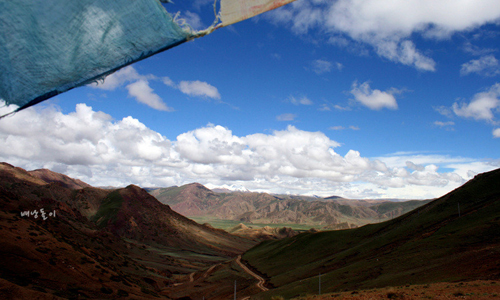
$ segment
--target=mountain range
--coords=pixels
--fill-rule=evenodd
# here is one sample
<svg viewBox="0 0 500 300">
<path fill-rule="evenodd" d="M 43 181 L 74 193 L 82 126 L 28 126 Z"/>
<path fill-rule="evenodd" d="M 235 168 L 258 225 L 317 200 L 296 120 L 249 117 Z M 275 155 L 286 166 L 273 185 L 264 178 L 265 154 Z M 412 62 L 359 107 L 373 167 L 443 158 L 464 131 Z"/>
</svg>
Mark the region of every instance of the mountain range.
<svg viewBox="0 0 500 300">
<path fill-rule="evenodd" d="M 257 242 L 238 236 L 232 235 L 222 230 L 199 224 L 177 213 L 157 200 L 143 189 L 133 185 L 124 188 L 109 190 L 94 188 L 82 182 L 48 170 L 38 170 L 29 172 L 5 163 L 0 163 L 0 277 L 0 299 L 36 299 L 85 298 L 116 299 L 126 297 L 145 299 L 162 295 L 166 287 L 173 285 L 190 273 L 229 260 L 253 246 Z"/>
<path fill-rule="evenodd" d="M 429 202 L 431 200 L 414 200 L 399 202 L 384 200 L 354 200 L 337 197 L 319 198 L 315 197 L 284 195 L 273 195 L 265 193 L 245 192 L 215 192 L 198 183 L 193 183 L 178 187 L 160 188 L 149 192 L 161 202 L 168 205 L 177 212 L 188 217 L 197 217 L 201 216 L 221 220 L 231 220 L 240 222 L 264 224 L 305 224 L 322 227 L 329 229 L 346 229 L 390 219 L 401 215 Z"/>
<path fill-rule="evenodd" d="M 382 298 L 400 299 L 429 298 L 424 289 L 432 283 L 447 282 L 444 286 L 454 287 L 466 281 L 476 280 L 470 285 L 488 286 L 481 296 L 487 291 L 493 297 L 500 293 L 500 189 L 500 169 L 478 175 L 463 186 L 438 199 L 428 201 L 408 212 L 374 223 L 351 229 L 328 231 L 311 230 L 300 233 L 290 228 L 281 229 L 265 227 L 250 231 L 248 226 L 241 224 L 231 230 L 234 234 L 192 221 L 160 202 L 145 190 L 137 186 L 113 189 L 96 188 L 65 175 L 46 170 L 28 171 L 0 162 L 0 253 L 0 299 L 151 299 L 160 298 L 180 300 L 209 299 L 232 299 L 236 286 L 239 299 L 289 299 L 318 293 L 318 287 L 323 295 L 313 299 L 328 299 L 347 295 L 351 298 L 366 291 L 384 287 L 405 286 L 406 295 L 395 288 L 383 294 Z M 363 214 L 394 212 L 394 205 L 403 204 L 400 210 L 408 209 L 404 203 L 347 200 L 337 198 L 319 199 L 252 193 L 216 193 L 198 184 L 159 190 L 193 212 L 204 212 L 210 204 L 217 212 L 227 203 L 227 211 L 237 216 L 247 206 L 251 215 L 258 214 L 293 211 L 293 207 L 309 208 L 307 203 L 325 210 L 333 203 L 343 217 L 366 219 Z M 442 297 L 455 298 L 464 296 L 463 290 L 453 290 Z M 421 284 L 418 294 L 414 289 Z"/>
</svg>

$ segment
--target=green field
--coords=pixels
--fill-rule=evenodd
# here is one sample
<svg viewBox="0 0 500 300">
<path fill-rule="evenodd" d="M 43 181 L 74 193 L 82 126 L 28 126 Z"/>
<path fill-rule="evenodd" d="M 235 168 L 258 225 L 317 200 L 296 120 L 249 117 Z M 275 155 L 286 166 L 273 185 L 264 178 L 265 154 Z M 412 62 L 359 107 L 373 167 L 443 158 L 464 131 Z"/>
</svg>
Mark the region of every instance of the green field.
<svg viewBox="0 0 500 300">
<path fill-rule="evenodd" d="M 251 223 L 232 220 L 224 220 L 200 216 L 202 217 L 188 217 L 200 224 L 204 224 L 207 223 L 216 228 L 222 229 L 227 231 L 233 228 L 241 223 L 249 227 L 256 228 L 261 228 L 267 226 L 274 228 L 290 227 L 294 230 L 301 231 L 306 231 L 312 228 L 320 229 L 323 227 L 319 225 L 293 224 L 286 223 L 284 224 L 268 223 Z"/>
</svg>

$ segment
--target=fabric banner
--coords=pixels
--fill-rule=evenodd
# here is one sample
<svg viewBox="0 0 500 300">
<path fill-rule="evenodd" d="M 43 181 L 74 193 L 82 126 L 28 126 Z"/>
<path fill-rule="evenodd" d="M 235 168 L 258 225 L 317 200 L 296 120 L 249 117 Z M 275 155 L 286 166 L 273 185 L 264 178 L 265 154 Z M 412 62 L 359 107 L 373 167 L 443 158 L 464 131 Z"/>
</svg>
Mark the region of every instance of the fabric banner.
<svg viewBox="0 0 500 300">
<path fill-rule="evenodd" d="M 8 105 L 18 105 L 18 111 L 76 87 L 82 86 L 102 79 L 121 68 L 192 39 L 211 33 L 215 29 L 229 25 L 286 4 L 295 0 L 221 0 L 221 10 L 213 25 L 203 31 L 193 31 L 188 24 L 180 26 L 165 9 L 159 0 L 0 0 L 0 98 Z"/>
<path fill-rule="evenodd" d="M 124 66 L 184 42 L 192 36 L 191 30 L 179 26 L 172 18 L 158 0 L 80 0 L 76 1 L 60 0 L 17 0 L 13 1 L 0 1 L 0 96 L 8 105 L 13 104 L 21 107 L 34 104 L 75 87 L 84 85 L 102 78 Z"/>
<path fill-rule="evenodd" d="M 243 0 L 239 1 L 227 0 L 221 0 L 221 5 L 220 18 L 223 26 L 227 26 L 235 23 L 252 17 L 262 13 L 282 6 L 292 2 L 296 0 Z"/>
</svg>

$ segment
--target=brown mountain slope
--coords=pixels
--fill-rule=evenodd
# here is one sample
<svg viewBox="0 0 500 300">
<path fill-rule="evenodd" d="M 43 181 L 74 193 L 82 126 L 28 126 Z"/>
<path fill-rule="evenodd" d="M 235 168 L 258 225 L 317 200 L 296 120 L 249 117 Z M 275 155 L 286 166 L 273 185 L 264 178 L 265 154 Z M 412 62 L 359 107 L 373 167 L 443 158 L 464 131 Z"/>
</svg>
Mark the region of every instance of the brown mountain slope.
<svg viewBox="0 0 500 300">
<path fill-rule="evenodd" d="M 6 164 L 0 164 L 0 252 L 0 299 L 34 298 L 41 299 L 73 298 L 112 299 L 126 298 L 147 299 L 158 296 L 168 297 L 168 288 L 184 278 L 183 274 L 187 274 L 227 260 L 253 245 L 252 241 L 195 223 L 173 211 L 136 186 L 111 191 L 89 187 L 78 189 L 67 188 L 65 183 L 56 181 L 48 183 L 19 168 Z M 49 174 L 51 178 L 62 178 L 57 174 Z"/>
<path fill-rule="evenodd" d="M 266 299 L 274 295 L 282 295 L 288 298 L 302 294 L 318 291 L 318 274 L 321 274 L 322 292 L 331 292 L 389 286 L 470 280 L 500 280 L 500 183 L 500 169 L 479 175 L 461 187 L 444 196 L 400 217 L 383 223 L 367 225 L 359 228 L 349 230 L 301 234 L 292 238 L 275 241 L 266 241 L 246 252 L 243 257 L 251 265 L 270 278 L 270 282 L 276 288 L 262 295 Z"/>
<path fill-rule="evenodd" d="M 92 187 L 90 185 L 78 179 L 74 179 L 67 176 L 59 173 L 53 172 L 47 169 L 39 169 L 28 172 L 33 176 L 39 178 L 48 183 L 57 182 L 63 185 L 64 187 L 74 189 L 79 189 L 88 187 Z"/>
<path fill-rule="evenodd" d="M 289 223 L 328 226 L 336 229 L 340 223 L 345 229 L 368 223 L 378 222 L 396 217 L 424 204 L 430 201 L 409 201 L 403 202 L 348 200 L 342 198 L 330 199 L 316 199 L 309 197 L 292 197 L 281 195 L 272 195 L 264 193 L 239 192 L 227 193 L 216 193 L 198 183 L 193 183 L 182 186 L 155 190 L 151 192 L 160 202 L 170 205 L 172 209 L 188 217 L 203 216 L 217 219 L 237 221 L 251 223 L 267 223 L 282 224 Z"/>
<path fill-rule="evenodd" d="M 105 227 L 117 236 L 124 237 L 148 243 L 156 243 L 172 247 L 200 252 L 204 251 L 208 254 L 218 255 L 222 253 L 233 256 L 252 246 L 252 242 L 231 235 L 224 231 L 201 225 L 175 212 L 168 206 L 161 203 L 144 190 L 131 184 L 126 188 L 117 190 L 108 194 L 96 215 L 92 218 L 100 228 Z"/>
</svg>

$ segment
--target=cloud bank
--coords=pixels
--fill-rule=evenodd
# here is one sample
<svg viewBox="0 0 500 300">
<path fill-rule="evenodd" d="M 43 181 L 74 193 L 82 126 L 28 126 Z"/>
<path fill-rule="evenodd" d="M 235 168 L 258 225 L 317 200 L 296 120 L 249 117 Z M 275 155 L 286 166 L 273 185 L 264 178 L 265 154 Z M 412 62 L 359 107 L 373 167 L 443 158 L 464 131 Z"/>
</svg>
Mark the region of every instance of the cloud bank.
<svg viewBox="0 0 500 300">
<path fill-rule="evenodd" d="M 500 16 L 500 2 L 493 0 L 461 1 L 445 0 L 399 0 L 389 1 L 367 0 L 340 0 L 336 1 L 320 0 L 305 0 L 294 2 L 270 13 L 264 17 L 276 24 L 285 25 L 297 34 L 303 35 L 314 29 L 327 34 L 330 42 L 338 46 L 348 47 L 352 44 L 368 45 L 380 56 L 394 62 L 413 67 L 421 71 L 436 71 L 436 63 L 426 52 L 418 49 L 412 39 L 412 35 L 417 34 L 425 38 L 437 40 L 448 38 L 455 33 L 468 30 L 472 30 L 486 24 L 499 22 Z"/>
<path fill-rule="evenodd" d="M 63 114 L 54 107 L 41 110 L 31 108 L 0 121 L 0 160 L 28 169 L 47 168 L 82 180 L 96 186 L 124 186 L 132 183 L 142 186 L 169 186 L 197 182 L 216 185 L 235 185 L 244 186 L 250 190 L 278 193 L 337 195 L 356 198 L 377 197 L 427 198 L 439 196 L 458 186 L 475 174 L 499 167 L 499 163 L 443 156 L 398 153 L 378 158 L 365 158 L 357 150 L 350 150 L 343 156 L 334 150 L 341 145 L 327 137 L 324 133 L 304 131 L 292 126 L 266 134 L 258 133 L 242 136 L 235 136 L 230 129 L 212 124 L 180 134 L 174 139 L 170 139 L 152 130 L 136 119 L 131 117 L 115 120 L 108 114 L 96 111 L 84 104 L 78 104 L 74 112 Z M 11 111 L 11 107 L 2 107 L 0 112 Z M 439 172 L 440 167 L 452 169 L 448 172 Z"/>
</svg>

